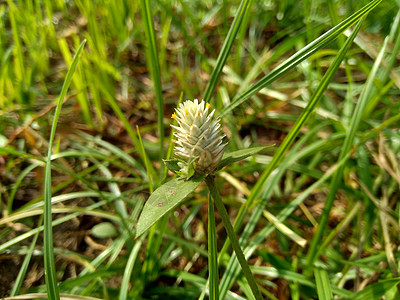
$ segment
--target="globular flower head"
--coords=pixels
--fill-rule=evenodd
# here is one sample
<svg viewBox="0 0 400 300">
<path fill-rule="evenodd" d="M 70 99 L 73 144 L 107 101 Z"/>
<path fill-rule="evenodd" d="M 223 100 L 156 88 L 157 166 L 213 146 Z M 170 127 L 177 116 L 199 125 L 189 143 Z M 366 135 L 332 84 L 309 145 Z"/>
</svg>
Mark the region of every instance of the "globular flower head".
<svg viewBox="0 0 400 300">
<path fill-rule="evenodd" d="M 196 98 L 194 101 L 188 100 L 179 105 L 172 117 L 178 122 L 179 126 L 170 125 L 177 130 L 174 134 L 178 138 L 175 142 L 175 154 L 180 158 L 187 163 L 181 163 L 179 164 L 183 171 L 188 168 L 187 164 L 195 158 L 195 171 L 200 174 L 212 174 L 220 161 L 222 157 L 226 143 L 221 142 L 225 135 L 221 134 L 221 130 L 220 117 L 213 121 L 212 118 L 216 110 L 210 111 L 210 104 L 206 103 L 202 100 L 200 103 Z"/>
</svg>

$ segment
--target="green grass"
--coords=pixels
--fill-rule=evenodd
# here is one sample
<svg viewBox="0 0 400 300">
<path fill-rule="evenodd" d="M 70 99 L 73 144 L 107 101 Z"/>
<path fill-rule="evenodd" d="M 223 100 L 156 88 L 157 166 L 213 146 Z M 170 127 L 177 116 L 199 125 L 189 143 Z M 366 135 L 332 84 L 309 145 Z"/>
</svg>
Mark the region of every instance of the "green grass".
<svg viewBox="0 0 400 300">
<path fill-rule="evenodd" d="M 400 112 L 399 95 L 400 3 L 396 1 L 325 1 L 321 0 L 305 1 L 166 1 L 7 1 L 0 3 L 0 251 L 0 297 L 31 294 L 56 299 L 65 294 L 85 299 L 253 299 L 257 289 L 265 299 L 291 298 L 296 299 L 365 299 L 374 298 L 397 299 L 399 294 L 400 168 Z M 216 109 L 229 140 L 227 152 L 258 146 L 276 145 L 242 162 L 229 165 L 216 174 L 214 197 L 219 190 L 218 210 L 227 209 L 227 215 L 214 211 L 206 185 L 201 185 L 174 211 L 166 214 L 144 235 L 135 240 L 137 222 L 145 202 L 158 187 L 172 179 L 161 160 L 173 157 L 171 115 L 178 102 L 194 98 L 205 99 Z M 240 247 L 250 268 L 243 273 L 234 250 Z M 222 224 L 234 224 L 228 235 L 239 239 L 233 248 Z M 255 280 L 246 280 L 252 273 Z"/>
<path fill-rule="evenodd" d="M 56 109 L 54 116 L 49 140 L 44 179 L 44 205 L 43 209 L 44 221 L 44 265 L 46 277 L 45 276 L 47 294 L 50 299 L 56 299 L 60 298 L 57 283 L 54 254 L 52 219 L 52 192 L 51 157 L 53 149 L 53 145 L 58 119 L 60 115 L 63 101 L 65 97 L 75 71 L 81 53 L 86 42 L 84 40 L 79 47 L 75 56 L 71 63 L 71 66 L 67 74 L 61 90 L 60 96 L 58 97 Z"/>
</svg>

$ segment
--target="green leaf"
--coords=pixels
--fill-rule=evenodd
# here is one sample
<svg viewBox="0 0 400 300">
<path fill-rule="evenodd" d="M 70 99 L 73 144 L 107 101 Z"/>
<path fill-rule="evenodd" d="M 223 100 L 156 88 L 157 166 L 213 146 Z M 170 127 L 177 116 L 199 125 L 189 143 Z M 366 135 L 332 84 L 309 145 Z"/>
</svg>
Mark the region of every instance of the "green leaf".
<svg viewBox="0 0 400 300">
<path fill-rule="evenodd" d="M 129 256 L 129 258 L 125 268 L 120 290 L 119 299 L 126 299 L 128 298 L 128 294 L 129 286 L 132 274 L 136 259 L 137 259 L 142 243 L 142 241 L 138 241 L 133 248 Z"/>
<path fill-rule="evenodd" d="M 114 225 L 109 222 L 102 222 L 104 223 L 95 224 L 97 225 L 93 226 L 91 231 L 92 235 L 93 235 L 98 238 L 107 238 L 114 237 L 118 235 L 118 231 L 115 229 Z"/>
<path fill-rule="evenodd" d="M 198 157 L 191 157 L 188 163 L 188 167 L 187 172 L 185 175 L 186 175 L 186 179 L 189 180 L 189 178 L 191 178 L 195 173 L 195 162 L 197 161 Z"/>
<path fill-rule="evenodd" d="M 398 278 L 394 278 L 396 279 L 389 279 L 378 282 L 368 286 L 362 290 L 352 296 L 353 300 L 374 299 L 379 299 L 383 296 L 391 289 L 395 286 L 400 283 L 400 279 Z"/>
<path fill-rule="evenodd" d="M 263 146 L 259 147 L 254 147 L 246 149 L 242 149 L 237 151 L 226 153 L 223 156 L 221 162 L 217 165 L 217 170 L 221 169 L 226 166 L 233 163 L 244 159 L 248 157 L 257 154 L 258 152 L 273 146 Z"/>
<path fill-rule="evenodd" d="M 48 144 L 48 154 L 46 160 L 45 172 L 44 193 L 44 256 L 45 278 L 48 299 L 53 300 L 60 299 L 55 266 L 53 242 L 52 207 L 51 208 L 52 189 L 51 178 L 52 180 L 51 171 L 51 157 L 53 144 L 58 120 L 61 110 L 63 102 L 80 58 L 80 55 L 87 40 L 84 40 L 80 45 L 74 57 L 65 79 L 60 95 L 57 101 L 56 111 L 55 111 Z"/>
<path fill-rule="evenodd" d="M 156 97 L 157 109 L 157 122 L 159 135 L 160 153 L 161 160 L 164 156 L 164 120 L 163 122 L 164 114 L 161 76 L 160 67 L 158 53 L 156 42 L 156 37 L 153 23 L 152 6 L 149 1 L 141 0 L 140 3 L 140 8 L 142 16 L 142 20 L 147 42 L 147 58 L 146 60 L 149 67 L 154 86 L 154 92 Z M 161 167 L 161 175 L 162 173 L 163 165 Z"/>
<path fill-rule="evenodd" d="M 212 200 L 211 196 L 209 196 L 208 209 L 209 213 L 208 220 L 208 253 L 209 275 L 209 299 L 220 299 L 219 294 L 219 283 L 218 262 L 218 256 L 217 243 L 216 230 L 214 208 L 214 204 Z"/>
<path fill-rule="evenodd" d="M 175 159 L 167 160 L 163 160 L 164 163 L 168 169 L 169 170 L 175 174 L 179 175 L 178 176 L 186 178 L 186 180 L 189 180 L 195 173 L 195 163 L 198 158 L 199 157 L 193 157 L 187 162 L 186 162 L 182 160 Z M 177 164 L 180 162 L 188 166 L 186 171 L 182 171 L 182 168 Z"/>
<path fill-rule="evenodd" d="M 194 190 L 204 181 L 205 176 L 196 176 L 187 181 L 183 178 L 178 178 L 170 181 L 161 186 L 152 194 L 145 204 L 137 225 L 136 238 L 141 235 L 163 216 L 168 212 L 172 210 L 176 207 Z"/>
<path fill-rule="evenodd" d="M 167 169 L 175 174 L 179 174 L 177 173 L 180 172 L 180 168 L 181 169 L 178 164 L 179 160 L 175 159 L 170 159 L 172 160 L 163 160 L 164 164 L 166 165 Z"/>
<path fill-rule="evenodd" d="M 206 88 L 203 97 L 206 102 L 209 102 L 217 84 L 220 77 L 222 73 L 223 68 L 226 62 L 240 28 L 244 17 L 250 10 L 254 1 L 242 0 L 239 7 L 225 40 L 218 57 L 216 61 L 216 64 L 213 70 Z"/>
<path fill-rule="evenodd" d="M 328 274 L 326 270 L 315 268 L 314 271 L 316 284 L 317 288 L 318 298 L 321 300 L 329 300 L 333 299 L 333 298 L 330 281 L 329 280 Z"/>
</svg>

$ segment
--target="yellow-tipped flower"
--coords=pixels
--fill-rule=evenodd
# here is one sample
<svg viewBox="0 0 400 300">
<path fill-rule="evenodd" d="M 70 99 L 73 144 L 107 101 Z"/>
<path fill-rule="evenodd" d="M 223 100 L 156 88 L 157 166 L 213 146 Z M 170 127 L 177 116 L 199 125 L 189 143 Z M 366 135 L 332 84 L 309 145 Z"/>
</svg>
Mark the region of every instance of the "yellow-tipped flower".
<svg viewBox="0 0 400 300">
<path fill-rule="evenodd" d="M 220 161 L 222 157 L 226 143 L 221 142 L 225 135 L 221 134 L 221 130 L 220 117 L 213 121 L 212 120 L 215 110 L 209 112 L 210 105 L 202 100 L 200 103 L 196 98 L 194 101 L 188 100 L 179 105 L 172 117 L 178 122 L 179 126 L 170 125 L 176 129 L 175 136 L 177 137 L 175 149 L 175 154 L 188 164 L 178 163 L 183 172 L 187 170 L 189 162 L 195 157 L 195 169 L 198 174 L 212 174 Z"/>
</svg>

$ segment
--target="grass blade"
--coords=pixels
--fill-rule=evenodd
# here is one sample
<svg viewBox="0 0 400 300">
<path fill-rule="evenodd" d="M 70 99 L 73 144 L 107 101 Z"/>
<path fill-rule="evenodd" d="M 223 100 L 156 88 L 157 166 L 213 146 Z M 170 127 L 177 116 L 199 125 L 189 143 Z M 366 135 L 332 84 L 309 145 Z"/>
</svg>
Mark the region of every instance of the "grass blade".
<svg viewBox="0 0 400 300">
<path fill-rule="evenodd" d="M 395 39 L 393 48 L 390 55 L 387 58 L 387 63 L 385 67 L 377 73 L 377 78 L 383 86 L 388 81 L 390 73 L 392 72 L 394 65 L 397 59 L 397 53 L 399 52 L 400 48 L 400 9 L 397 15 L 396 19 L 393 23 L 392 29 L 393 33 L 389 35 L 389 42 L 393 42 L 390 40 L 394 39 L 396 33 L 396 39 Z M 381 98 L 382 97 L 372 97 L 379 93 L 376 88 L 371 91 L 372 95 L 371 94 L 371 99 L 368 103 L 363 116 L 369 116 L 376 106 Z"/>
<path fill-rule="evenodd" d="M 139 126 L 136 126 L 137 134 L 139 139 L 140 145 L 137 146 L 140 147 L 140 151 L 142 155 L 145 165 L 148 178 L 148 179 L 150 194 L 152 194 L 154 190 L 152 176 L 152 172 L 151 165 L 146 154 L 146 153 L 142 140 L 139 128 Z"/>
<path fill-rule="evenodd" d="M 282 76 L 297 65 L 317 51 L 332 41 L 351 26 L 353 25 L 365 15 L 377 6 L 382 0 L 373 0 L 361 9 L 343 21 L 321 36 L 293 55 L 280 65 L 240 95 L 233 100 L 225 109 L 220 112 L 219 116 L 223 116 L 245 101 L 265 87 Z"/>
<path fill-rule="evenodd" d="M 216 300 L 220 299 L 219 296 L 219 286 L 218 263 L 218 259 L 216 233 L 215 221 L 214 208 L 214 204 L 212 200 L 211 196 L 209 196 L 209 201 L 208 206 L 209 204 L 208 225 L 208 257 L 209 263 L 208 261 L 209 267 L 209 299 Z"/>
<path fill-rule="evenodd" d="M 63 101 L 66 94 L 79 60 L 80 55 L 87 40 L 84 40 L 79 47 L 72 62 L 63 85 L 58 101 L 54 117 L 50 135 L 48 153 L 46 160 L 45 175 L 44 198 L 45 203 L 44 208 L 44 254 L 45 276 L 48 297 L 50 300 L 59 299 L 59 292 L 58 290 L 56 274 L 54 258 L 53 239 L 52 225 L 51 192 L 51 161 L 52 147 L 55 135 L 58 119 L 60 114 Z"/>
<path fill-rule="evenodd" d="M 321 269 L 315 268 L 314 270 L 316 285 L 317 289 L 318 297 L 321 300 L 329 300 L 333 299 L 333 297 L 330 283 L 328 275 L 326 271 Z"/>
<path fill-rule="evenodd" d="M 164 120 L 163 122 L 164 114 L 162 92 L 161 78 L 159 62 L 155 36 L 150 5 L 150 0 L 141 0 L 140 4 L 144 25 L 148 46 L 148 64 L 149 64 L 154 85 L 157 104 L 157 118 L 159 135 L 160 151 L 160 161 L 164 156 Z M 164 171 L 164 164 L 161 164 L 161 175 Z"/>
<path fill-rule="evenodd" d="M 72 81 L 76 89 L 81 92 L 76 96 L 81 108 L 85 122 L 92 128 L 94 128 L 94 124 L 91 116 L 90 107 L 89 101 L 86 89 L 86 84 L 87 86 L 86 80 L 78 68 L 75 76 Z M 72 58 L 67 42 L 63 37 L 58 41 L 60 49 L 68 68 L 71 66 Z"/>
<path fill-rule="evenodd" d="M 36 244 L 40 232 L 37 232 L 34 237 L 28 250 L 28 252 L 21 267 L 10 294 L 11 297 L 14 296 L 18 295 L 24 280 L 33 254 Z M 39 225 L 40 227 L 43 221 L 43 218 L 40 218 Z"/>
<path fill-rule="evenodd" d="M 214 91 L 225 64 L 230 52 L 239 30 L 244 17 L 251 7 L 249 4 L 250 0 L 242 0 L 239 7 L 238 12 L 237 12 L 223 45 L 216 62 L 216 64 L 213 70 L 205 90 L 203 97 L 204 101 L 209 102 Z"/>
<path fill-rule="evenodd" d="M 29 173 L 30 172 L 40 165 L 40 163 L 33 163 L 24 170 L 21 173 L 18 177 L 18 178 L 10 194 L 7 205 L 8 209 L 8 214 L 11 214 L 14 201 L 14 198 L 21 184 L 24 179 Z"/>
<path fill-rule="evenodd" d="M 395 278 L 391 279 L 383 280 L 382 281 L 372 284 L 368 286 L 354 295 L 352 298 L 353 300 L 374 299 L 379 299 L 383 296 L 391 289 L 398 284 L 399 284 L 400 280 L 399 278 Z"/>
<path fill-rule="evenodd" d="M 135 262 L 139 252 L 142 242 L 141 241 L 137 241 L 129 256 L 129 258 L 127 264 L 125 268 L 124 273 L 122 280 L 119 297 L 120 300 L 128 299 L 128 291 L 130 280 Z"/>
</svg>

